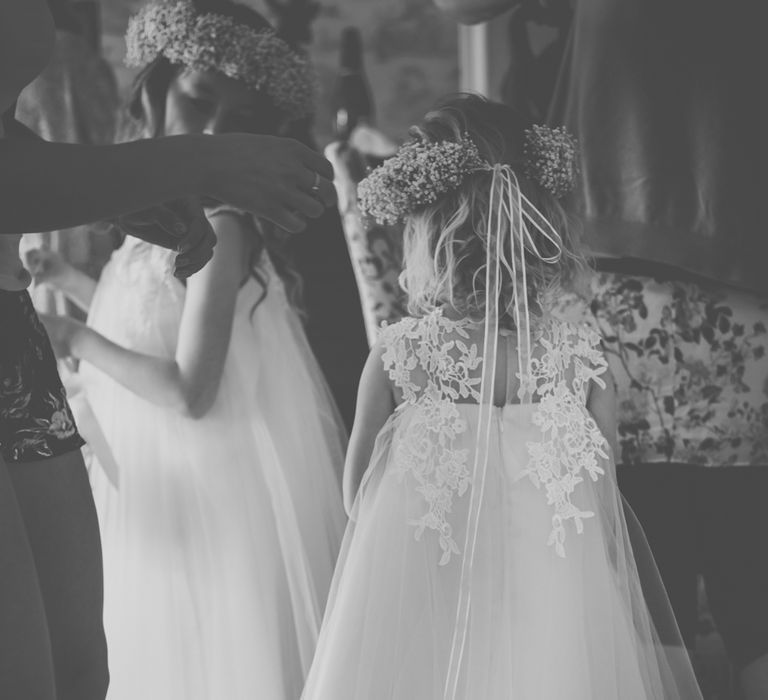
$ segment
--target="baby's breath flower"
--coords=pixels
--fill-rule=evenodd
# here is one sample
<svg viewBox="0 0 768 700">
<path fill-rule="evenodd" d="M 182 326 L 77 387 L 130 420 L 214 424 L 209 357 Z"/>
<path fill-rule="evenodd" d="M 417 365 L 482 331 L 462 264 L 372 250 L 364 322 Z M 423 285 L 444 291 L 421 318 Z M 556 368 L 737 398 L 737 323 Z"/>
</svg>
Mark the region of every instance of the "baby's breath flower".
<svg viewBox="0 0 768 700">
<path fill-rule="evenodd" d="M 577 141 L 563 127 L 553 128 L 543 125 L 535 125 L 525 131 L 526 137 L 524 151 L 526 176 L 543 187 L 558 199 L 574 190 L 579 168 Z"/>
<path fill-rule="evenodd" d="M 481 157 L 475 144 L 468 137 L 463 137 L 458 141 L 427 142 L 421 141 L 410 142 L 401 147 L 398 153 L 368 175 L 358 186 L 358 194 L 361 210 L 379 223 L 394 224 L 410 213 L 421 207 L 434 203 L 439 197 L 456 189 L 469 172 L 491 168 Z"/>
<path fill-rule="evenodd" d="M 240 80 L 253 89 L 265 91 L 278 107 L 297 120 L 313 113 L 316 77 L 308 59 L 294 50 L 270 29 L 258 30 L 238 23 L 231 18 L 215 14 L 197 14 L 190 0 L 157 0 L 145 6 L 130 20 L 126 36 L 127 51 L 126 62 L 129 66 L 144 67 L 161 55 L 165 56 L 171 63 L 180 64 L 196 70 L 216 70 L 233 79 Z"/>
<path fill-rule="evenodd" d="M 358 198 L 362 212 L 381 224 L 395 224 L 418 209 L 434 203 L 441 197 L 457 189 L 469 173 L 479 170 L 490 169 L 491 165 L 482 158 L 475 144 L 465 135 L 457 141 L 427 142 L 421 140 L 410 142 L 401 147 L 395 156 L 370 173 L 358 186 Z M 578 173 L 578 149 L 575 139 L 562 127 L 553 129 L 545 126 L 536 125 L 525 131 L 525 175 L 558 199 L 573 189 Z"/>
</svg>

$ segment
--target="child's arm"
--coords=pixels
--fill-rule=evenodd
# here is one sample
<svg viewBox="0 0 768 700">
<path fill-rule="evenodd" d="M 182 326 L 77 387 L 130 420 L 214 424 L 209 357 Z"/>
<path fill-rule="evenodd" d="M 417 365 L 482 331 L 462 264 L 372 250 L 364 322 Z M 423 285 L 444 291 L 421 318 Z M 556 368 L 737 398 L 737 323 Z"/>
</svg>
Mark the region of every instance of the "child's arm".
<svg viewBox="0 0 768 700">
<path fill-rule="evenodd" d="M 36 283 L 46 285 L 61 292 L 82 310 L 86 312 L 88 311 L 96 289 L 96 281 L 86 274 L 77 269 L 56 252 L 42 249 L 31 249 L 26 254 L 26 265 Z"/>
<path fill-rule="evenodd" d="M 348 515 L 350 514 L 362 479 L 371 459 L 375 441 L 379 432 L 395 408 L 393 393 L 382 363 L 383 346 L 379 341 L 372 348 L 362 373 L 358 391 L 355 417 L 346 458 L 343 479 L 343 491 L 344 505 Z"/>
<path fill-rule="evenodd" d="M 617 453 L 617 440 L 618 436 L 616 415 L 617 411 L 615 381 L 609 369 L 601 377 L 607 386 L 603 388 L 595 382 L 591 382 L 587 403 L 587 408 L 595 420 L 601 432 L 608 442 L 614 457 Z"/>
<path fill-rule="evenodd" d="M 92 364 L 134 393 L 155 404 L 172 408 L 190 417 L 200 418 L 209 410 L 216 398 L 230 341 L 236 299 L 243 276 L 244 263 L 249 257 L 248 241 L 249 237 L 236 217 L 229 215 L 220 215 L 211 220 L 219 239 L 212 262 L 188 281 L 175 358 L 169 359 L 146 355 L 121 347 L 88 328 L 69 319 L 44 319 L 53 343 L 64 354 L 69 350 L 72 355 Z M 60 328 L 63 323 L 65 327 L 63 337 Z"/>
</svg>

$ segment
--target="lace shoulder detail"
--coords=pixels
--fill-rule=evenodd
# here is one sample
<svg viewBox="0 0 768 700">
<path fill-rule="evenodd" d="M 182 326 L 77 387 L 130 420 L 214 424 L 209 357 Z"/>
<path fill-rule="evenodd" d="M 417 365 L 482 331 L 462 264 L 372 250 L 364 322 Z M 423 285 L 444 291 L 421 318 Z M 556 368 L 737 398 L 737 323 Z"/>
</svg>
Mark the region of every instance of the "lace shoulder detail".
<svg viewBox="0 0 768 700">
<path fill-rule="evenodd" d="M 409 522 L 416 528 L 415 537 L 419 540 L 426 529 L 437 531 L 442 552 L 441 565 L 447 564 L 453 554 L 460 552 L 447 517 L 452 510 L 454 497 L 465 494 L 471 482 L 468 464 L 469 451 L 455 447 L 456 438 L 468 429 L 455 404 L 456 400 L 470 398 L 478 401 L 481 379 L 470 375 L 481 363 L 476 344 L 469 343 L 469 336 L 461 322 L 448 321 L 439 311 L 422 318 L 408 318 L 384 328 L 380 336 L 383 347 L 382 361 L 391 381 L 403 392 L 403 402 L 398 410 L 410 405 L 416 410 L 399 438 L 395 449 L 394 462 L 401 479 L 408 475 L 416 481 L 416 489 L 424 498 L 427 508 L 423 516 Z M 420 381 L 414 381 L 416 373 Z"/>
<path fill-rule="evenodd" d="M 480 378 L 472 378 L 469 373 L 478 367 L 482 360 L 478 355 L 477 346 L 469 342 L 469 335 L 464 328 L 465 323 L 448 320 L 438 311 L 421 318 L 407 317 L 397 323 L 385 326 L 380 336 L 385 350 L 381 358 L 391 380 L 403 393 L 404 403 L 410 404 L 417 403 L 426 393 L 435 398 L 436 393 L 449 400 L 472 398 L 479 401 Z M 420 386 L 412 381 L 411 373 L 418 368 L 427 381 Z"/>
<path fill-rule="evenodd" d="M 398 411 L 411 406 L 414 412 L 398 437 L 394 452 L 394 468 L 401 478 L 412 477 L 427 506 L 424 515 L 409 522 L 416 528 L 415 537 L 419 540 L 427 529 L 437 532 L 442 553 L 440 564 L 445 566 L 459 550 L 449 520 L 455 498 L 463 496 L 472 483 L 468 464 L 469 450 L 456 447 L 457 438 L 468 429 L 455 403 L 462 398 L 480 402 L 481 379 L 477 370 L 483 360 L 462 323 L 448 320 L 437 311 L 421 319 L 409 318 L 385 327 L 380 336 L 383 348 L 382 361 L 390 379 L 404 396 Z M 537 405 L 531 418 L 541 431 L 542 441 L 526 443 L 530 460 L 524 471 L 536 487 L 545 491 L 548 504 L 553 505 L 552 529 L 548 542 L 560 556 L 565 556 L 566 522 L 572 520 L 578 533 L 583 532 L 583 521 L 595 515 L 577 506 L 572 499 L 585 474 L 595 481 L 604 473 L 599 460 L 608 458 L 608 444 L 586 407 L 590 382 L 606 386 L 601 376 L 607 369 L 598 334 L 588 328 L 550 319 L 537 325 L 534 338 L 537 349 L 531 361 L 530 392 Z"/>
<path fill-rule="evenodd" d="M 564 544 L 566 535 L 565 522 L 572 520 L 578 534 L 583 532 L 583 520 L 594 516 L 594 512 L 581 509 L 571 500 L 577 486 L 584 481 L 584 472 L 595 482 L 604 472 L 597 458 L 608 458 L 608 444 L 586 407 L 589 385 L 592 380 L 604 389 L 605 383 L 601 376 L 607 369 L 607 362 L 600 348 L 600 336 L 587 327 L 554 320 L 540 327 L 537 340 L 544 352 L 531 360 L 531 375 L 539 403 L 533 417 L 534 423 L 541 429 L 544 439 L 539 442 L 527 442 L 530 461 L 525 472 L 537 488 L 544 488 L 548 503 L 554 507 L 549 545 L 554 546 L 559 557 L 565 556 Z"/>
</svg>

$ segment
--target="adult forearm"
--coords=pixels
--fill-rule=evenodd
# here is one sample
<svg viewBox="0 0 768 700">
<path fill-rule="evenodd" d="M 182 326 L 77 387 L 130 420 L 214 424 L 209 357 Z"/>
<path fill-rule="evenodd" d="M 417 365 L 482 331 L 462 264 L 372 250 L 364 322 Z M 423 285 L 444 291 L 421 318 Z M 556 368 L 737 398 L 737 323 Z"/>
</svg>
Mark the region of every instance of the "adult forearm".
<svg viewBox="0 0 768 700">
<path fill-rule="evenodd" d="M 20 139 L 1 139 L 0 145 L 0 233 L 18 233 L 59 229 L 105 219 L 135 211 L 188 194 L 202 193 L 204 189 L 206 136 L 180 136 L 160 139 L 145 140 L 111 146 L 89 146 Z"/>
</svg>

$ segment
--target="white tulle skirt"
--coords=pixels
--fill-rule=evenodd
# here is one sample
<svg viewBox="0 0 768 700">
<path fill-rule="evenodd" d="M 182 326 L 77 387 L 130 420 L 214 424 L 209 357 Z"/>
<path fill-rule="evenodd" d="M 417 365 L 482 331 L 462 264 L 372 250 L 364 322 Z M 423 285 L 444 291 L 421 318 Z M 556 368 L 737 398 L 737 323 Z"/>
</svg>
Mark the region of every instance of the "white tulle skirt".
<svg viewBox="0 0 768 700">
<path fill-rule="evenodd" d="M 328 392 L 296 318 L 290 312 L 279 288 L 254 308 L 262 289 L 251 279 L 239 294 L 230 349 L 216 403 L 204 419 L 192 420 L 142 400 L 96 370 L 84 366 L 82 380 L 95 423 L 89 423 L 96 454 L 91 472 L 103 543 L 105 584 L 105 620 L 111 678 L 109 700 L 292 700 L 299 697 L 312 658 L 345 521 L 340 495 L 338 472 L 343 461 L 344 437 Z M 148 354 L 173 354 L 184 289 L 173 279 L 137 300 L 125 286 L 125 276 L 106 268 L 88 322 L 114 341 Z"/>
<path fill-rule="evenodd" d="M 563 559 L 547 543 L 554 515 L 545 493 L 521 473 L 528 461 L 526 441 L 537 439 L 530 406 L 508 406 L 494 411 L 490 456 L 471 581 L 469 625 L 456 697 L 462 700 L 660 700 L 702 698 L 640 528 L 628 529 L 611 463 L 603 464 L 608 476 L 595 483 L 586 477 L 573 496 L 579 507 L 596 513 L 585 521 L 582 535 L 569 526 Z M 426 507 L 411 473 L 396 463 L 397 444 L 411 417 L 409 408 L 393 418 L 380 435 L 347 530 L 315 659 L 302 700 L 443 700 L 455 624 L 462 555 L 456 554 L 443 566 L 437 531 L 426 528 L 418 540 L 412 522 L 422 516 Z M 464 543 L 469 492 L 455 499 L 448 517 L 456 542 Z M 469 427 L 459 447 L 472 453 L 478 407 L 458 406 Z M 642 591 L 635 555 L 641 562 L 646 593 Z"/>
</svg>

